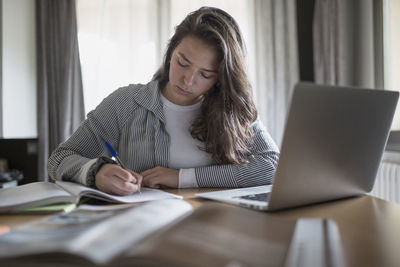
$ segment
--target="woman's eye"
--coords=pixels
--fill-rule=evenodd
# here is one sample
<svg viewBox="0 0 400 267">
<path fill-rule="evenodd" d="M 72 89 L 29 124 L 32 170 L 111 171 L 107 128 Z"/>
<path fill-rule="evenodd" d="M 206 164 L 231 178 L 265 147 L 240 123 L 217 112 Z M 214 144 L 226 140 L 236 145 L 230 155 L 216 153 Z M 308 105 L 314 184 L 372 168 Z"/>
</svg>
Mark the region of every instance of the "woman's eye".
<svg viewBox="0 0 400 267">
<path fill-rule="evenodd" d="M 201 76 L 206 79 L 209 79 L 213 76 L 209 76 L 203 73 L 201 73 Z"/>
<path fill-rule="evenodd" d="M 184 67 L 186 67 L 189 66 L 182 63 L 178 60 L 177 61 L 179 66 Z"/>
</svg>

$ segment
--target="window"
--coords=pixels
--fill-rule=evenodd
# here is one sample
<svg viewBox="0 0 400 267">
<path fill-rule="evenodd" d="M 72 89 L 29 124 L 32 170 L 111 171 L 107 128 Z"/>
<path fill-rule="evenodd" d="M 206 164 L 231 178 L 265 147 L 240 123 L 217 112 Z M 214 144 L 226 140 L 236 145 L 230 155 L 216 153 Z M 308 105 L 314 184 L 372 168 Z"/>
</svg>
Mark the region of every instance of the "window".
<svg viewBox="0 0 400 267">
<path fill-rule="evenodd" d="M 118 88 L 133 83 L 147 83 L 151 78 L 159 65 L 157 41 L 157 28 L 155 6 L 158 1 L 137 0 L 133 1 L 129 0 L 77 0 L 77 7 L 78 35 L 84 92 L 85 108 L 86 113 L 95 108 L 105 97 Z"/>
<path fill-rule="evenodd" d="M 384 57 L 385 89 L 391 90 L 400 91 L 400 30 L 399 32 L 400 24 L 400 1 L 396 0 L 384 0 Z M 400 131 L 400 104 L 398 104 L 392 126 L 392 130 Z"/>
</svg>

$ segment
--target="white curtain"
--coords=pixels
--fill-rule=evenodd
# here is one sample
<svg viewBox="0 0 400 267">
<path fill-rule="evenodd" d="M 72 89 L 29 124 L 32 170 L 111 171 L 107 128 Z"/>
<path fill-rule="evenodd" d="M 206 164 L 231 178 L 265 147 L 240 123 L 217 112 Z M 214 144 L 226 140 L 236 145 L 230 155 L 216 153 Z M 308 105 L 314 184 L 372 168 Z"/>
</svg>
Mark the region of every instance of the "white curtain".
<svg viewBox="0 0 400 267">
<path fill-rule="evenodd" d="M 240 26 L 245 40 L 248 52 L 248 69 L 261 119 L 266 126 L 278 145 L 280 145 L 287 111 L 293 86 L 298 80 L 297 32 L 296 27 L 296 0 L 213 0 L 78 0 L 78 25 L 84 87 L 86 112 L 92 109 L 106 96 L 118 87 L 131 83 L 144 83 L 149 81 L 161 62 L 168 39 L 172 34 L 176 25 L 181 22 L 188 13 L 204 6 L 213 6 L 223 9 L 233 16 Z"/>
<path fill-rule="evenodd" d="M 257 58 L 256 67 L 257 80 L 256 81 L 256 93 L 260 116 L 266 125 L 268 130 L 278 145 L 280 146 L 282 140 L 286 118 L 289 107 L 294 85 L 299 81 L 298 45 L 297 38 L 296 7 L 296 0 L 255 0 L 255 42 Z"/>
<path fill-rule="evenodd" d="M 158 1 L 154 0 L 77 0 L 78 31 L 79 45 L 81 59 L 86 113 L 96 107 L 103 98 L 119 87 L 134 83 L 145 83 L 150 80 L 159 64 L 160 57 L 159 36 Z"/>
</svg>

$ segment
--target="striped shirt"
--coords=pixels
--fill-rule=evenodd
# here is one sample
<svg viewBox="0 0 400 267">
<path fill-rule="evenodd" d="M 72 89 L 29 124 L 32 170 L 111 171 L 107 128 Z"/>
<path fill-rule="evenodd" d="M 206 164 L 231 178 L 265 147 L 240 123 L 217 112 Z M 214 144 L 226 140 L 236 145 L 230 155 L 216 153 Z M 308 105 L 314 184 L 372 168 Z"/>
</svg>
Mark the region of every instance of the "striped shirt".
<svg viewBox="0 0 400 267">
<path fill-rule="evenodd" d="M 109 156 L 104 146 L 105 141 L 109 142 L 119 153 L 125 167 L 138 173 L 159 166 L 168 167 L 169 161 L 170 139 L 165 127 L 165 117 L 157 81 L 152 81 L 145 85 L 137 84 L 120 88 L 104 99 L 95 110 L 89 112 L 86 119 L 67 141 L 61 144 L 51 155 L 48 162 L 48 169 L 50 177 L 55 180 L 78 181 L 77 176 L 82 176 L 82 170 L 87 171 L 87 163 L 102 156 Z M 252 125 L 255 136 L 254 142 L 251 147 L 251 154 L 248 158 L 249 164 L 229 164 L 194 167 L 197 184 L 201 187 L 242 187 L 263 185 L 272 183 L 279 156 L 279 150 L 259 120 Z"/>
</svg>

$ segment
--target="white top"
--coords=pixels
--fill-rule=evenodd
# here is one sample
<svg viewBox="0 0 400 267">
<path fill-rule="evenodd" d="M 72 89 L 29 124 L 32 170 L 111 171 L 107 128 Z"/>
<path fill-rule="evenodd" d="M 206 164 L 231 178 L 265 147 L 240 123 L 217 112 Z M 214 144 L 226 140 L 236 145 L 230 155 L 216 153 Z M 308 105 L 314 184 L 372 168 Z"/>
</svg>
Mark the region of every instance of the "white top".
<svg viewBox="0 0 400 267">
<path fill-rule="evenodd" d="M 179 188 L 198 187 L 194 171 L 194 167 L 206 166 L 212 163 L 211 155 L 198 148 L 204 144 L 191 136 L 189 129 L 194 119 L 200 111 L 201 106 L 201 102 L 188 106 L 181 106 L 173 103 L 161 95 L 161 99 L 163 103 L 164 112 L 166 120 L 166 129 L 170 138 L 170 151 L 168 167 L 174 169 L 180 169 L 179 176 Z"/>
</svg>

